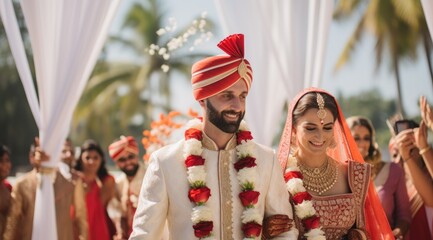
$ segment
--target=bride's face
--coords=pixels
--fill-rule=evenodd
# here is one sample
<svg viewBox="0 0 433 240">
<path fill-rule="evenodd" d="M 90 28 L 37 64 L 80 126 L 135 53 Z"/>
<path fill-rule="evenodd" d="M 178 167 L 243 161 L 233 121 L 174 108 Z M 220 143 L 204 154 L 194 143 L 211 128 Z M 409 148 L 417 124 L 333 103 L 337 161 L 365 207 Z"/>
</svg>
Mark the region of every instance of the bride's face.
<svg viewBox="0 0 433 240">
<path fill-rule="evenodd" d="M 298 118 L 294 131 L 296 138 L 296 144 L 298 148 L 298 153 L 302 155 L 318 155 L 325 154 L 328 147 L 334 142 L 333 140 L 334 136 L 333 132 L 334 128 L 334 121 L 332 113 L 327 109 L 325 109 L 327 114 L 323 121 L 323 125 L 317 115 L 318 109 L 313 108 L 306 111 L 304 115 Z"/>
</svg>

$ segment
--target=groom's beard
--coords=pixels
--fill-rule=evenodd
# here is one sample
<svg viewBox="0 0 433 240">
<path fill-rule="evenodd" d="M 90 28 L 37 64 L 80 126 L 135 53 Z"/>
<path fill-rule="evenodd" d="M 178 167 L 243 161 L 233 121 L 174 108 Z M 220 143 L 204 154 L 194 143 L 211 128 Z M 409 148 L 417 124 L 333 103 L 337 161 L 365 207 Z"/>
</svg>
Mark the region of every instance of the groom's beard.
<svg viewBox="0 0 433 240">
<path fill-rule="evenodd" d="M 207 99 L 206 103 L 207 109 L 207 114 L 209 121 L 222 131 L 226 133 L 236 133 L 239 128 L 240 124 L 243 119 L 245 112 L 238 112 L 231 110 L 224 111 L 220 112 L 218 112 L 212 104 Z M 226 121 L 224 118 L 224 114 L 238 114 L 239 116 L 238 120 L 236 121 Z"/>
</svg>

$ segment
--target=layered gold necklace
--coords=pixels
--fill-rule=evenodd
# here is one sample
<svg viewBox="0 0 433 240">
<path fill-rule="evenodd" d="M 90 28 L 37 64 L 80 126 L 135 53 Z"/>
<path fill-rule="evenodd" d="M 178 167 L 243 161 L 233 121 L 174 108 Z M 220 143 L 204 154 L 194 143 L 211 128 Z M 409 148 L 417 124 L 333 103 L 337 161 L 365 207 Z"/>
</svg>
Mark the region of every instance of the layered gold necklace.
<svg viewBox="0 0 433 240">
<path fill-rule="evenodd" d="M 316 168 L 312 168 L 308 167 L 301 162 L 303 161 L 298 161 L 299 168 L 303 176 L 304 180 L 304 184 L 306 188 L 311 191 L 316 192 L 320 195 L 332 188 L 335 184 L 337 180 L 338 176 L 338 166 L 336 162 L 328 157 L 326 157 L 325 163 L 321 166 Z"/>
</svg>

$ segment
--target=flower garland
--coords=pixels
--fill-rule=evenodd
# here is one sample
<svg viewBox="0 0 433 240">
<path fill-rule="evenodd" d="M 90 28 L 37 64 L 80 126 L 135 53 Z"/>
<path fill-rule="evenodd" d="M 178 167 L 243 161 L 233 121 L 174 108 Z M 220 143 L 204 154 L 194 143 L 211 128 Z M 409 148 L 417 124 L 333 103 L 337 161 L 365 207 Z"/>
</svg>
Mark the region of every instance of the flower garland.
<svg viewBox="0 0 433 240">
<path fill-rule="evenodd" d="M 316 213 L 312 200 L 312 196 L 308 193 L 304 186 L 303 181 L 303 177 L 297 164 L 297 160 L 294 156 L 289 156 L 286 168 L 284 178 L 286 183 L 287 191 L 291 194 L 294 205 L 295 211 L 296 216 L 300 219 L 305 230 L 304 236 L 310 240 L 319 240 L 326 239 L 325 234 L 321 229 L 320 221 L 320 217 Z"/>
<path fill-rule="evenodd" d="M 187 177 L 190 184 L 190 188 L 188 196 L 191 202 L 195 203 L 192 212 L 191 218 L 193 223 L 194 233 L 196 237 L 206 240 L 214 239 L 212 234 L 213 224 L 212 209 L 206 203 L 211 195 L 211 191 L 206 185 L 206 173 L 204 165 L 205 159 L 201 157 L 203 150 L 202 142 L 203 135 L 202 131 L 203 127 L 200 119 L 193 119 L 188 124 L 189 128 L 185 132 L 185 141 L 184 150 L 185 164 L 187 168 Z M 262 227 L 262 217 L 259 211 L 255 207 L 258 201 L 260 193 L 254 190 L 257 173 L 257 166 L 255 162 L 256 158 L 252 155 L 254 144 L 251 140 L 253 139 L 244 122 L 243 121 L 237 134 L 237 141 L 236 152 L 238 160 L 234 163 L 234 167 L 237 171 L 237 178 L 241 187 L 241 191 L 239 195 L 240 200 L 244 208 L 241 218 L 242 224 L 242 230 L 244 234 L 244 239 L 254 239 L 260 236 Z"/>
</svg>

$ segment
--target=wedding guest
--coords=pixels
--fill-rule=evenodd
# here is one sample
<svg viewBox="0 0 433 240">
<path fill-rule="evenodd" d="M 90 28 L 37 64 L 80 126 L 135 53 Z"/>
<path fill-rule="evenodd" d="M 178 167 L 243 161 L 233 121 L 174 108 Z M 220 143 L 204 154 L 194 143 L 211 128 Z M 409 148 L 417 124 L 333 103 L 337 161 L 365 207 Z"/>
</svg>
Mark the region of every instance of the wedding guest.
<svg viewBox="0 0 433 240">
<path fill-rule="evenodd" d="M 353 116 L 346 120 L 360 152 L 366 162 L 371 164 L 372 168 L 371 177 L 393 232 L 396 239 L 403 239 L 409 228 L 411 217 L 409 199 L 406 186 L 404 170 L 397 164 L 392 162 L 386 162 L 382 160 L 382 156 L 378 145 L 375 141 L 375 130 L 370 120 L 364 117 L 358 116 Z"/>
<path fill-rule="evenodd" d="M 57 168 L 46 168 L 41 165 L 42 162 L 49 160 L 50 156 L 40 149 L 38 139 L 35 144 L 31 146 L 29 154 L 30 162 L 33 166 L 33 170 L 21 177 L 17 179 L 12 192 L 12 203 L 9 215 L 7 219 L 6 229 L 4 235 L 4 239 L 19 240 L 31 240 L 33 229 L 33 218 L 35 209 L 36 193 L 39 182 L 40 174 L 51 174 L 55 177 L 53 186 L 54 190 L 56 221 L 58 239 L 72 240 L 77 238 L 81 240 L 87 239 L 88 235 L 88 228 L 86 218 L 86 210 L 84 200 L 84 191 L 82 185 L 78 179 L 78 182 L 73 182 L 65 178 Z M 71 148 L 71 141 L 65 141 L 63 147 L 64 150 Z M 63 151 L 61 158 L 66 158 Z M 71 217 L 71 209 L 75 210 Z"/>
<path fill-rule="evenodd" d="M 87 210 L 87 220 L 89 228 L 89 240 L 109 240 L 116 234 L 114 224 L 108 216 L 107 207 L 110 200 L 115 197 L 115 182 L 114 177 L 109 174 L 105 164 L 105 157 L 102 149 L 96 141 L 87 139 L 81 147 L 81 152 L 76 164 L 75 170 L 79 171 L 84 182 L 85 194 L 85 199 Z"/>
<path fill-rule="evenodd" d="M 146 165 L 139 160 L 139 151 L 138 144 L 132 136 L 122 136 L 111 144 L 110 144 L 108 148 L 110 156 L 113 160 L 118 168 L 124 173 L 117 178 L 116 179 L 116 198 L 120 203 L 120 223 L 117 223 L 117 233 L 119 238 L 126 239 L 132 233 L 132 221 L 137 207 L 139 194 L 146 169 Z"/>
<path fill-rule="evenodd" d="M 11 168 L 10 151 L 8 147 L 0 143 L 0 239 L 3 234 L 5 228 L 7 215 L 8 215 L 11 202 L 11 193 L 12 187 L 10 183 L 6 179 L 10 172 Z"/>
</svg>

